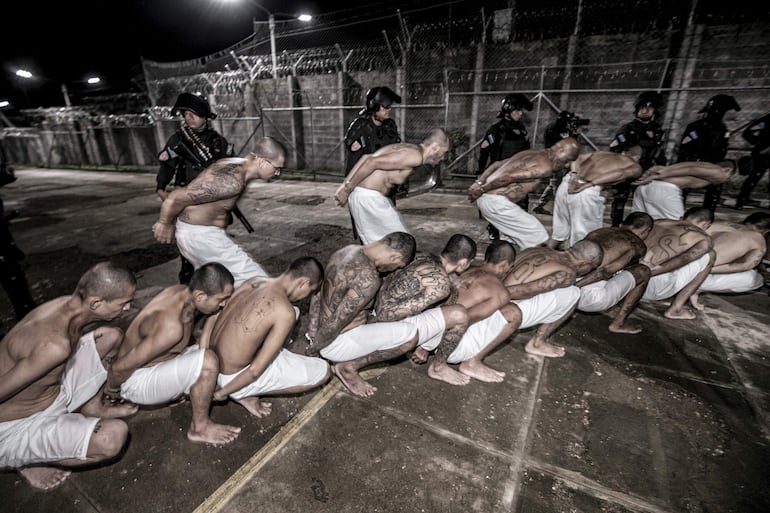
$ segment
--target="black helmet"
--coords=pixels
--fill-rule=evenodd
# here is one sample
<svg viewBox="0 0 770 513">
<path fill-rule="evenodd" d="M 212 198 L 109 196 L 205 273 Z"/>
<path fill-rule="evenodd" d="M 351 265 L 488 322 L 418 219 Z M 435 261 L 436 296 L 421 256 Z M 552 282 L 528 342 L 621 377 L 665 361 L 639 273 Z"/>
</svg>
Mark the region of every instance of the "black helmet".
<svg viewBox="0 0 770 513">
<path fill-rule="evenodd" d="M 652 91 L 647 91 L 640 94 L 637 98 L 634 104 L 635 114 L 642 106 L 650 106 L 657 110 L 660 109 L 663 102 L 663 99 L 659 92 Z"/>
<path fill-rule="evenodd" d="M 698 113 L 707 113 L 717 115 L 722 115 L 730 110 L 740 111 L 741 109 L 734 97 L 730 95 L 722 94 L 718 94 L 709 99 L 703 108 Z"/>
<path fill-rule="evenodd" d="M 502 118 L 514 110 L 524 110 L 531 111 L 533 107 L 532 103 L 527 97 L 520 93 L 513 93 L 508 95 L 502 100 L 501 109 L 497 116 L 498 118 Z"/>
<path fill-rule="evenodd" d="M 376 112 L 381 106 L 387 108 L 396 103 L 401 103 L 401 97 L 392 90 L 386 86 L 372 88 L 367 91 L 365 107 L 359 113 L 359 115 Z"/>
<path fill-rule="evenodd" d="M 188 110 L 201 117 L 208 119 L 214 119 L 218 116 L 211 110 L 209 103 L 203 98 L 190 93 L 184 92 L 179 95 L 173 107 L 172 112 L 174 114 L 180 114 Z"/>
</svg>

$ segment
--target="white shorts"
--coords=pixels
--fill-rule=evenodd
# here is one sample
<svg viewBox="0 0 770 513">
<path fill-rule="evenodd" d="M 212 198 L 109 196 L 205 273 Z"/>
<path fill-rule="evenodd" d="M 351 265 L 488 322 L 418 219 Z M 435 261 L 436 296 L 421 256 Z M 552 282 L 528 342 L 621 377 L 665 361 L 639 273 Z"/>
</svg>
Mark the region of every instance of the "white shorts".
<svg viewBox="0 0 770 513">
<path fill-rule="evenodd" d="M 537 246 L 547 241 L 549 237 L 545 228 L 536 217 L 526 212 L 517 205 L 504 196 L 496 194 L 483 194 L 475 202 L 482 216 L 498 230 L 502 239 L 513 243 L 521 249 Z"/>
<path fill-rule="evenodd" d="M 428 351 L 435 349 L 441 342 L 446 326 L 445 319 L 441 307 L 435 307 L 413 316 L 405 318 L 401 321 L 415 325 L 418 330 L 418 345 Z"/>
<path fill-rule="evenodd" d="M 555 194 L 553 216 L 552 239 L 558 241 L 568 241 L 569 246 L 573 246 L 577 242 L 581 240 L 590 232 L 603 226 L 603 218 L 605 207 L 605 200 L 601 193 L 601 186 L 593 186 L 574 194 L 569 194 L 568 189 L 570 181 L 578 178 L 571 173 L 564 177 Z"/>
<path fill-rule="evenodd" d="M 230 397 L 236 400 L 254 396 L 258 396 L 298 387 L 311 387 L 320 384 L 327 374 L 329 366 L 327 362 L 320 358 L 306 356 L 297 354 L 286 349 L 282 349 L 256 381 L 231 394 Z M 245 368 L 237 373 L 229 375 L 219 374 L 217 380 L 218 386 L 223 388 L 247 368 Z"/>
<path fill-rule="evenodd" d="M 676 294 L 692 281 L 697 274 L 707 267 L 709 259 L 709 254 L 706 254 L 698 259 L 670 272 L 651 277 L 642 299 L 647 300 L 662 300 L 670 298 Z"/>
<path fill-rule="evenodd" d="M 580 297 L 580 289 L 575 286 L 569 286 L 542 293 L 525 300 L 512 300 L 520 309 L 522 313 L 522 322 L 519 329 L 524 329 L 541 324 L 548 324 L 556 321 L 560 319 L 565 315 L 577 304 Z"/>
<path fill-rule="evenodd" d="M 632 211 L 639 211 L 648 213 L 654 219 L 673 219 L 677 220 L 682 218 L 684 214 L 684 207 L 682 191 L 678 186 L 668 182 L 663 181 L 653 180 L 652 182 L 637 187 L 633 194 L 632 207 Z"/>
<path fill-rule="evenodd" d="M 53 403 L 46 409 L 24 418 L 0 423 L 0 469 L 13 469 L 43 463 L 52 463 L 68 459 L 85 460 L 91 437 L 96 425 L 101 419 L 94 417 L 88 417 L 74 412 L 98 393 L 107 378 L 107 372 L 96 349 L 93 332 L 82 336 L 75 351 L 67 362 L 62 378 L 61 391 Z"/>
<path fill-rule="evenodd" d="M 136 369 L 132 374 L 121 386 L 121 397 L 138 405 L 153 405 L 167 403 L 184 394 L 189 394 L 190 388 L 199 378 L 203 364 L 205 351 L 195 344 L 188 347 L 175 358 L 162 362 L 150 367 Z"/>
<path fill-rule="evenodd" d="M 177 220 L 176 225 L 176 243 L 181 254 L 192 263 L 196 269 L 209 262 L 217 262 L 225 266 L 232 274 L 234 278 L 234 288 L 238 288 L 244 281 L 254 277 L 269 277 L 268 273 L 238 244 L 226 233 L 225 229 L 213 226 L 204 226 L 190 224 Z"/>
<path fill-rule="evenodd" d="M 470 359 L 478 354 L 494 340 L 508 323 L 507 318 L 498 310 L 486 318 L 476 322 L 470 325 L 459 342 L 457 346 L 447 359 L 447 363 L 454 364 L 461 363 Z"/>
<path fill-rule="evenodd" d="M 335 340 L 320 351 L 322 357 L 333 362 L 345 362 L 354 360 L 378 351 L 393 349 L 402 345 L 417 335 L 417 325 L 402 321 L 397 322 L 379 322 L 361 325 L 339 335 Z"/>
<path fill-rule="evenodd" d="M 764 280 L 761 274 L 757 270 L 753 269 L 741 272 L 725 274 L 709 274 L 699 288 L 700 291 L 715 292 L 740 293 L 755 290 L 764 286 Z"/>
<path fill-rule="evenodd" d="M 378 241 L 393 232 L 401 232 L 410 233 L 391 200 L 380 192 L 362 187 L 356 187 L 350 194 L 348 198 L 348 206 L 350 213 L 354 220 L 357 232 L 363 244 L 367 244 Z"/>
<path fill-rule="evenodd" d="M 580 298 L 578 302 L 577 309 L 584 312 L 603 312 L 614 306 L 619 302 L 632 290 L 636 287 L 636 281 L 632 273 L 625 270 L 621 270 L 614 275 L 608 280 L 598 281 L 580 288 Z"/>
</svg>

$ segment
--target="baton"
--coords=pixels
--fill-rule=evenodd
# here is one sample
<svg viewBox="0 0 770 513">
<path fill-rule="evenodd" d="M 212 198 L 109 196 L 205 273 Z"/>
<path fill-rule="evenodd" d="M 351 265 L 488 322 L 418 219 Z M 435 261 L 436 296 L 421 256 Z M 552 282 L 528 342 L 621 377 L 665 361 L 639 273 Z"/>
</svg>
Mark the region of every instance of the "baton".
<svg viewBox="0 0 770 513">
<path fill-rule="evenodd" d="M 254 229 L 237 205 L 234 205 L 232 209 L 231 208 L 231 213 L 240 221 L 248 233 L 253 233 Z"/>
</svg>

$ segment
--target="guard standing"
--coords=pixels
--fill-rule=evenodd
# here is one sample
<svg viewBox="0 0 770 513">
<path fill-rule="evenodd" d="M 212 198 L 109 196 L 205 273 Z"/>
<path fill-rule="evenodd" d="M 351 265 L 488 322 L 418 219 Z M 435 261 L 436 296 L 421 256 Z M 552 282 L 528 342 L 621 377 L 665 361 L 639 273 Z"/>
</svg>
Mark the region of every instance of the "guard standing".
<svg viewBox="0 0 770 513">
<path fill-rule="evenodd" d="M 733 96 L 721 94 L 712 97 L 698 113 L 703 115 L 700 119 L 688 124 L 680 141 L 677 162 L 700 161 L 708 162 L 717 164 L 725 159 L 727 152 L 730 133 L 723 121 L 724 114 L 730 110 L 741 111 L 740 107 Z M 720 200 L 723 184 L 707 185 L 702 206 L 714 212 Z"/>
<path fill-rule="evenodd" d="M 371 154 L 384 146 L 401 142 L 398 128 L 394 120 L 390 118 L 392 104 L 401 104 L 401 97 L 388 87 L 384 86 L 378 86 L 368 90 L 366 94 L 365 105 L 348 127 L 344 140 L 346 157 L 345 170 L 346 177 L 355 165 L 364 154 Z M 408 190 L 408 182 L 400 186 L 393 186 L 387 195 L 395 205 L 397 192 Z M 354 239 L 358 239 L 355 224 L 351 217 Z"/>
<path fill-rule="evenodd" d="M 485 134 L 480 147 L 477 176 L 481 175 L 491 163 L 509 158 L 514 155 L 531 147 L 528 137 L 528 132 L 525 126 L 521 121 L 524 110 L 531 111 L 534 106 L 527 97 L 520 93 L 513 93 L 505 96 L 501 103 L 501 108 L 497 115 L 498 121 L 490 126 Z M 492 239 L 500 238 L 498 231 L 490 224 L 487 228 Z M 528 198 L 525 197 L 517 203 L 524 211 L 528 211 Z"/>
<path fill-rule="evenodd" d="M 621 127 L 609 145 L 609 151 L 620 153 L 635 145 L 641 146 L 642 154 L 639 161 L 644 171 L 655 165 L 666 165 L 667 161 L 662 151 L 664 131 L 657 119 L 663 100 L 662 96 L 654 91 L 641 92 L 634 104 L 635 118 Z M 611 209 L 611 223 L 613 227 L 620 226 L 625 216 L 625 205 L 631 192 L 633 179 L 614 185 L 614 194 Z"/>
<path fill-rule="evenodd" d="M 156 178 L 156 193 L 163 201 L 167 197 L 169 190 L 175 187 L 183 187 L 193 180 L 201 171 L 220 158 L 233 156 L 233 148 L 222 135 L 208 125 L 208 121 L 217 117 L 206 100 L 196 95 L 185 92 L 179 95 L 172 109 L 172 114 L 182 116 L 182 121 L 177 131 L 170 136 L 158 157 L 160 165 Z M 181 255 L 181 268 L 179 274 L 179 282 L 187 285 L 194 271 L 194 266 Z M 237 206 L 232 212 L 242 218 L 240 212 L 236 213 Z"/>
<path fill-rule="evenodd" d="M 770 167 L 770 114 L 766 114 L 760 118 L 752 121 L 742 133 L 742 137 L 753 146 L 746 171 L 746 177 L 742 185 L 736 201 L 735 208 L 741 210 L 750 199 L 751 193 L 764 174 Z"/>
</svg>

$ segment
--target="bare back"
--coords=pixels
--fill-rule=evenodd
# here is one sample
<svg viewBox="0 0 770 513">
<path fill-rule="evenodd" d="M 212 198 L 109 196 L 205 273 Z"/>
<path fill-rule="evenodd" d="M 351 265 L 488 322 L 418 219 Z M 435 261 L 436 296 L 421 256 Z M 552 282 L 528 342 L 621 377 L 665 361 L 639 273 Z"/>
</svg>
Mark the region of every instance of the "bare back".
<svg viewBox="0 0 770 513">
<path fill-rule="evenodd" d="M 742 224 L 719 222 L 711 225 L 706 231 L 712 238 L 714 250 L 716 254 L 714 268 L 726 264 L 744 262 L 747 270 L 758 266 L 767 250 L 765 238 L 762 233 L 750 226 Z"/>
<path fill-rule="evenodd" d="M 613 185 L 638 176 L 642 173 L 642 168 L 634 159 L 623 154 L 609 151 L 596 151 L 582 154 L 571 164 L 572 169 L 580 180 L 598 185 Z"/>
<path fill-rule="evenodd" d="M 443 267 L 439 258 L 433 255 L 418 255 L 412 262 L 405 267 L 394 271 L 385 277 L 377 295 L 375 306 L 375 321 L 396 321 L 415 315 L 436 304 L 444 302 L 450 295 L 452 291 L 452 285 L 448 275 Z"/>
<path fill-rule="evenodd" d="M 142 367 L 149 367 L 178 356 L 189 343 L 195 318 L 195 309 L 190 292 L 185 285 L 174 285 L 163 290 L 152 299 L 137 315 L 127 328 L 112 370 L 119 372 L 125 361 L 132 370 Z"/>
<path fill-rule="evenodd" d="M 78 340 L 80 334 L 73 327 L 74 312 L 67 307 L 69 296 L 65 296 L 50 301 L 36 308 L 15 325 L 0 343 L 0 422 L 18 419 L 43 410 L 49 406 L 59 394 L 64 367 Z"/>
<path fill-rule="evenodd" d="M 265 279 L 255 278 L 245 283 L 234 293 L 218 316 L 211 333 L 211 346 L 220 359 L 220 372 L 227 375 L 236 373 L 253 363 L 264 347 L 265 351 L 259 372 L 263 371 L 282 347 L 284 342 L 291 332 L 296 321 L 295 312 L 284 290 L 277 285 L 274 279 Z"/>
<path fill-rule="evenodd" d="M 486 183 L 491 183 L 498 179 L 508 184 L 490 191 L 488 193 L 502 195 L 515 202 L 519 200 L 536 188 L 543 178 L 549 177 L 556 167 L 549 158 L 546 150 L 526 150 L 516 154 L 508 159 L 504 160 L 500 166 L 493 170 L 491 174 L 486 178 Z"/>
<path fill-rule="evenodd" d="M 469 318 L 469 323 L 474 323 L 487 317 L 510 301 L 510 296 L 502 281 L 496 276 L 479 267 L 471 267 L 453 279 L 453 285 L 457 292 L 456 303 L 466 308 Z"/>
<path fill-rule="evenodd" d="M 349 245 L 332 254 L 326 267 L 325 278 L 319 294 L 319 311 L 317 315 L 317 328 L 315 340 L 320 349 L 331 343 L 341 333 L 366 323 L 368 313 L 372 308 L 381 283 L 381 278 L 374 263 L 366 256 L 361 245 Z"/>
<path fill-rule="evenodd" d="M 708 234 L 696 226 L 686 221 L 659 219 L 654 222 L 653 228 L 645 240 L 647 247 L 647 251 L 643 260 L 647 264 L 652 267 L 661 265 L 677 257 L 682 256 L 685 263 L 695 260 L 708 252 L 711 247 L 711 239 Z"/>
<path fill-rule="evenodd" d="M 386 194 L 393 185 L 399 185 L 404 183 L 415 168 L 423 163 L 423 153 L 420 145 L 407 143 L 398 143 L 385 146 L 372 155 L 382 162 L 381 169 L 376 169 L 359 183 L 359 186 Z"/>
<path fill-rule="evenodd" d="M 179 215 L 178 219 L 188 224 L 208 226 L 226 227 L 228 222 L 228 214 L 240 197 L 246 186 L 244 163 L 244 159 L 232 158 L 219 160 L 203 171 L 183 189 L 178 191 L 186 196 L 189 203 Z M 177 193 L 176 189 L 172 194 Z"/>
<path fill-rule="evenodd" d="M 646 244 L 642 239 L 630 231 L 621 228 L 604 227 L 593 231 L 588 234 L 585 239 L 595 242 L 600 245 L 603 251 L 603 258 L 601 264 L 596 268 L 603 270 L 606 274 L 611 275 L 637 262 L 643 258 L 646 252 Z"/>
<path fill-rule="evenodd" d="M 517 255 L 512 269 L 503 282 L 514 300 L 527 299 L 541 293 L 569 286 L 574 285 L 577 275 L 575 268 L 564 253 L 553 249 L 542 247 L 535 247 L 525 249 Z"/>
</svg>

